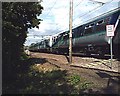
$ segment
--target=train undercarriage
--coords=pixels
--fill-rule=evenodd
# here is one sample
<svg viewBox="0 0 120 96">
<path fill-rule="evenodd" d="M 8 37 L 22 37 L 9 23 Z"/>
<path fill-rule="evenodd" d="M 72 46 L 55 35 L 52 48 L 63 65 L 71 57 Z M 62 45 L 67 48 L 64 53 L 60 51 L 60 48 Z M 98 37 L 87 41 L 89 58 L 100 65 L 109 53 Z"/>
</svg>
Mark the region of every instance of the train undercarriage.
<svg viewBox="0 0 120 96">
<path fill-rule="evenodd" d="M 106 46 L 103 45 L 101 46 L 94 46 L 80 47 L 73 47 L 72 49 L 72 53 L 81 53 L 85 55 L 90 56 L 91 54 L 95 54 L 100 56 L 109 55 L 110 55 L 110 45 L 104 45 Z M 67 47 L 63 47 L 65 48 L 51 48 L 50 47 L 49 52 L 59 54 L 69 54 L 69 48 Z M 118 57 L 120 57 L 120 51 L 119 53 L 120 45 L 120 44 L 116 44 L 118 45 L 114 44 L 113 47 L 113 53 L 114 57 L 120 58 Z"/>
</svg>

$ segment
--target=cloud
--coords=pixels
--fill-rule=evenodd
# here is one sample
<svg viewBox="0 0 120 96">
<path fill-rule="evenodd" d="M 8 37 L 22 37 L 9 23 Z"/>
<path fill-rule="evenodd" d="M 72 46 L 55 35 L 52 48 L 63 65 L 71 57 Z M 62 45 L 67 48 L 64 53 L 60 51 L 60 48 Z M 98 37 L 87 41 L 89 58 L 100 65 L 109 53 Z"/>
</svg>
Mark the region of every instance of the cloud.
<svg viewBox="0 0 120 96">
<path fill-rule="evenodd" d="M 35 34 L 36 36 L 47 35 L 53 35 L 58 33 L 64 30 L 64 31 L 69 29 L 69 1 L 71 0 L 43 0 L 43 2 L 41 4 L 44 8 L 41 15 L 37 18 L 43 19 L 43 20 L 39 26 L 39 29 L 35 28 L 27 30 L 30 32 L 28 34 L 32 34 L 31 35 L 31 37 L 28 36 L 27 40 L 34 41 L 32 38 L 34 38 Z M 73 27 L 80 25 L 83 23 L 84 23 L 92 18 L 101 14 L 104 12 L 106 12 L 111 9 L 116 8 L 116 3 L 117 5 L 118 0 L 73 0 Z M 101 5 L 100 3 L 95 3 L 97 2 L 109 3 L 107 4 L 106 4 L 102 6 Z M 110 3 L 107 2 L 113 1 Z M 96 2 L 91 2 L 94 1 Z M 91 11 L 92 10 L 94 11 Z"/>
</svg>

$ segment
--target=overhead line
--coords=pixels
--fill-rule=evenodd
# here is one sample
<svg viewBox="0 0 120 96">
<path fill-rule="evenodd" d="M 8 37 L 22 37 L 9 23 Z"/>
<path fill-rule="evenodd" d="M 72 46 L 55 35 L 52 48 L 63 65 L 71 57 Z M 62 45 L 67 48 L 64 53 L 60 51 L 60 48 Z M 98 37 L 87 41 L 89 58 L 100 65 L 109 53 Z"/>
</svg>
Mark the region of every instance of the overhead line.
<svg viewBox="0 0 120 96">
<path fill-rule="evenodd" d="M 100 8 L 101 6 L 101 5 L 97 7 L 96 7 L 92 10 L 88 11 L 82 15 L 80 16 L 79 17 L 79 18 L 85 16 L 85 15 L 90 13 L 91 12 L 95 10 L 96 9 Z M 73 20 L 77 19 L 77 17 L 74 19 Z M 89 13 L 88 13 L 88 12 L 89 12 Z"/>
<path fill-rule="evenodd" d="M 47 15 L 49 15 L 49 14 L 57 2 L 57 0 L 55 0 L 55 2 L 51 8 Z"/>
<path fill-rule="evenodd" d="M 82 1 L 85 1 L 83 0 L 77 4 L 74 9 L 77 7 L 79 6 L 77 5 L 80 5 Z M 80 15 L 79 18 L 85 16 L 88 12 L 87 12 L 81 16 Z M 94 9 L 90 11 L 91 12 L 95 10 L 97 8 L 94 8 Z M 77 17 L 73 19 L 73 23 L 75 19 L 76 20 L 78 17 Z M 102 6 L 98 6 L 97 9 L 100 7 Z M 58 31 L 60 29 L 59 27 Z M 58 25 L 58 24 L 57 23 L 57 25 Z M 66 29 L 67 29 L 67 28 L 66 27 Z M 61 31 L 62 31 L 62 30 L 61 29 Z"/>
<path fill-rule="evenodd" d="M 97 6 L 99 7 L 92 9 L 94 10 L 89 11 L 84 14 L 78 17 L 80 18 L 86 15 L 86 14 L 92 13 L 90 12 L 97 11 L 95 10 L 101 7 L 102 6 Z M 49 14 L 54 7 L 57 2 L 57 0 L 55 0 L 55 4 L 54 2 L 53 7 L 50 7 L 52 8 L 48 10 L 51 10 L 46 14 L 49 15 Z M 81 1 L 76 5 L 74 9 L 78 7 L 78 5 L 80 5 L 82 1 L 85 1 L 83 0 Z M 63 29 L 60 31 L 59 32 L 67 30 L 69 28 L 64 28 L 66 29 Z M 107 4 L 113 1 L 114 0 L 112 0 L 109 2 L 104 4 Z M 73 19 L 73 21 L 77 19 L 77 17 Z M 92 1 L 94 0 L 90 0 L 88 1 Z M 58 23 L 55 24 L 58 25 Z M 56 35 L 58 33 L 57 31 Z M 60 29 L 59 27 L 58 30 Z M 90 13 L 88 13 L 88 12 L 89 12 Z"/>
<path fill-rule="evenodd" d="M 98 8 L 100 8 L 101 6 L 99 6 L 93 9 L 94 9 L 85 13 L 83 15 L 79 16 L 79 18 L 83 17 L 83 16 L 86 16 L 92 12 L 96 12 L 98 10 Z M 112 2 L 113 0 L 110 1 L 104 4 L 105 5 Z M 78 18 L 73 19 L 74 20 Z M 102 6 L 104 6 L 102 5 Z M 87 15 L 86 14 L 87 14 Z M 89 19 L 90 20 L 90 19 Z M 84 22 L 85 22 L 85 21 Z"/>
</svg>

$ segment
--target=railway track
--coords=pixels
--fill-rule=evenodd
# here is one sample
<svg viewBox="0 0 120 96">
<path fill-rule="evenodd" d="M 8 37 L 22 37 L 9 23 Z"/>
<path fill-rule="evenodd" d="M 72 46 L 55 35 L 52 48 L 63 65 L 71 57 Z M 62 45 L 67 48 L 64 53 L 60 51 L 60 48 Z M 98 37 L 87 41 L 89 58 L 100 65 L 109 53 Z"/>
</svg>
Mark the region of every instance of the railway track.
<svg viewBox="0 0 120 96">
<path fill-rule="evenodd" d="M 80 67 L 91 69 L 98 70 L 103 70 L 112 72 L 116 72 L 119 73 L 119 68 L 120 68 L 119 64 L 120 62 L 119 60 L 114 58 L 112 62 L 112 66 L 111 67 L 110 57 L 111 56 L 107 55 L 103 57 L 97 55 L 93 55 L 87 56 L 83 54 L 77 53 L 73 53 L 72 61 L 73 61 L 71 65 L 71 66 Z M 58 65 L 61 64 L 68 64 L 69 66 L 69 62 L 68 59 L 69 61 L 69 56 L 66 54 L 62 55 L 64 54 L 57 54 L 45 53 L 41 53 L 37 52 L 33 54 L 42 54 L 42 58 L 47 58 L 49 62 L 50 59 L 51 64 L 54 63 L 52 64 L 58 63 Z"/>
</svg>

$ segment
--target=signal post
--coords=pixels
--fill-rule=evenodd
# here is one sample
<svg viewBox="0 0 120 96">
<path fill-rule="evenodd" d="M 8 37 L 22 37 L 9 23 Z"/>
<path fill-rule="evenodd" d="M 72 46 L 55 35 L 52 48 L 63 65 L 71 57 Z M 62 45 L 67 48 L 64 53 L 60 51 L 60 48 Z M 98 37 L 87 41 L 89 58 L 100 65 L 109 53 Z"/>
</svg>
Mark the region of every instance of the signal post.
<svg viewBox="0 0 120 96">
<path fill-rule="evenodd" d="M 112 69 L 112 65 L 113 53 L 113 48 L 112 39 L 114 35 L 114 30 L 115 32 L 114 27 L 114 25 L 106 25 L 106 28 L 107 36 L 110 37 L 110 49 L 111 59 L 111 63 L 110 61 L 111 65 L 111 69 Z"/>
</svg>

